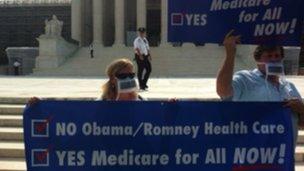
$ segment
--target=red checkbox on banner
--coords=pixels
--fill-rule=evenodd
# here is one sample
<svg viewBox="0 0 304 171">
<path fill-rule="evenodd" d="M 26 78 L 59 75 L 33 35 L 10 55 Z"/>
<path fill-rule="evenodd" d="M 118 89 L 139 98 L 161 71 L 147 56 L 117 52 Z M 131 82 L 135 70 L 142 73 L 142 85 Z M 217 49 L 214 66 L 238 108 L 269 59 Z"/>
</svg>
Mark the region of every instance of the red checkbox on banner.
<svg viewBox="0 0 304 171">
<path fill-rule="evenodd" d="M 182 26 L 184 22 L 184 15 L 181 13 L 172 13 L 171 16 L 171 25 L 174 26 Z"/>
<path fill-rule="evenodd" d="M 47 149 L 33 149 L 32 152 L 31 157 L 32 167 L 45 167 L 49 166 L 49 150 Z"/>
<path fill-rule="evenodd" d="M 49 124 L 51 120 L 52 119 L 48 119 L 44 120 L 32 120 L 32 124 L 31 126 L 32 132 L 31 130 L 32 134 L 32 137 L 49 137 Z"/>
</svg>

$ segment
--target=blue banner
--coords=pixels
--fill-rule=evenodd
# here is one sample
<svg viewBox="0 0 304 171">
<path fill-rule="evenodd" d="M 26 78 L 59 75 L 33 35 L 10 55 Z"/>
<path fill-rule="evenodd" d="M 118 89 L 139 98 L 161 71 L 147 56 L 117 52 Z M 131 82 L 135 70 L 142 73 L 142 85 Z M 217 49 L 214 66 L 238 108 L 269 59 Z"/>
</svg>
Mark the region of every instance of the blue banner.
<svg viewBox="0 0 304 171">
<path fill-rule="evenodd" d="M 211 171 L 221 171 L 225 170 L 240 171 L 268 171 L 272 170 L 285 171 L 294 171 L 293 140 L 292 135 L 291 114 L 290 110 L 283 107 L 283 103 L 241 103 L 219 102 L 113 102 L 97 102 L 67 101 L 63 102 L 53 101 L 42 101 L 24 110 L 24 133 L 26 152 L 26 159 L 28 171 L 126 171 L 183 171 L 187 170 L 196 171 L 206 170 Z"/>
<path fill-rule="evenodd" d="M 234 35 L 242 35 L 242 44 L 272 44 L 288 46 L 300 46 L 301 40 L 301 29 L 303 22 L 304 0 L 168 0 L 168 42 L 192 42 L 201 44 L 204 43 L 222 43 L 226 34 L 233 29 L 235 30 Z"/>
</svg>

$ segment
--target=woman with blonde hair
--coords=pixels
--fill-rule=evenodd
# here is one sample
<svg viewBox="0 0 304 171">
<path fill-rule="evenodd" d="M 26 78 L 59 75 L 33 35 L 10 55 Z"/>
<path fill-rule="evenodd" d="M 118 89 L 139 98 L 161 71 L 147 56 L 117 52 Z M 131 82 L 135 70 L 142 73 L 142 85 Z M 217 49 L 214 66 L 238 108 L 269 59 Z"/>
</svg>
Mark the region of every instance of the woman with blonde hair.
<svg viewBox="0 0 304 171">
<path fill-rule="evenodd" d="M 138 95 L 137 90 L 138 92 L 138 87 L 135 79 L 134 66 L 132 62 L 128 59 L 119 59 L 114 61 L 106 68 L 106 73 L 109 79 L 103 86 L 102 89 L 103 91 L 101 99 L 104 100 L 121 100 L 126 101 L 139 100 L 143 100 L 143 98 Z"/>
<path fill-rule="evenodd" d="M 128 101 L 145 100 L 140 96 L 138 94 L 138 88 L 137 83 L 135 79 L 134 66 L 132 62 L 128 59 L 119 59 L 114 61 L 109 65 L 108 66 L 106 70 L 106 73 L 109 79 L 102 87 L 102 91 L 103 91 L 101 98 L 97 100 L 107 100 L 112 101 L 110 100 Z M 29 100 L 28 104 L 31 105 L 37 103 L 40 99 L 36 97 L 34 97 Z"/>
</svg>

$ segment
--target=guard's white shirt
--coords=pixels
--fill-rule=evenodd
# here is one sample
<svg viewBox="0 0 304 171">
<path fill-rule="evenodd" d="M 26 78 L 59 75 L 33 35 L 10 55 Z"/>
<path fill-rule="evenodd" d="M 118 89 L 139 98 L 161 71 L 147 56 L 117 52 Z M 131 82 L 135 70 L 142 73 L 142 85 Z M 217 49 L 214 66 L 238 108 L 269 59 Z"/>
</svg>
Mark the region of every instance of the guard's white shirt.
<svg viewBox="0 0 304 171">
<path fill-rule="evenodd" d="M 22 65 L 18 62 L 14 62 L 13 66 L 16 67 L 18 67 Z"/>
<path fill-rule="evenodd" d="M 138 37 L 134 40 L 134 46 L 135 54 L 136 52 L 137 54 L 136 49 L 140 49 L 139 50 L 142 56 L 143 55 L 148 55 L 148 51 L 150 50 L 149 45 L 149 43 L 147 39 L 145 38 L 141 38 L 140 36 Z"/>
</svg>

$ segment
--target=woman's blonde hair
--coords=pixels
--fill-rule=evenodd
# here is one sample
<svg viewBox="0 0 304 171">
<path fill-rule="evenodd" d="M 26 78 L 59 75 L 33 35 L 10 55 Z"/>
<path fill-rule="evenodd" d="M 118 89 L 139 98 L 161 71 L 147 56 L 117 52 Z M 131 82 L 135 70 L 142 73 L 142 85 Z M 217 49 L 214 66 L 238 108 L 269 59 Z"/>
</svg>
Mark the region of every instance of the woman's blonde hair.
<svg viewBox="0 0 304 171">
<path fill-rule="evenodd" d="M 109 65 L 107 66 L 106 73 L 109 79 L 102 87 L 103 92 L 102 95 L 102 99 L 105 100 L 115 100 L 117 95 L 117 88 L 115 84 L 112 84 L 111 80 L 115 78 L 115 75 L 124 69 L 129 67 L 133 69 L 134 68 L 133 64 L 129 59 L 123 58 L 124 59 L 119 59 L 114 61 Z"/>
</svg>

